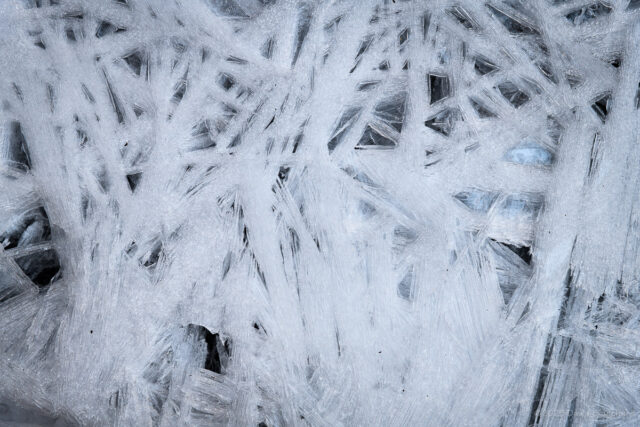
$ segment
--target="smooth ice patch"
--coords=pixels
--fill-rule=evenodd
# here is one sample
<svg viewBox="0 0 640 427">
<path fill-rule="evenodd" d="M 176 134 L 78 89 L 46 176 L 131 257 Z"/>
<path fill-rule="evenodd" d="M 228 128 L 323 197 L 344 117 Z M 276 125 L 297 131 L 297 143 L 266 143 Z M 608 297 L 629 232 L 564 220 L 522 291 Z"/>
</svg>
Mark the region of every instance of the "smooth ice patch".
<svg viewBox="0 0 640 427">
<path fill-rule="evenodd" d="M 529 165 L 548 166 L 552 164 L 553 160 L 553 154 L 548 150 L 536 142 L 535 141 L 527 140 L 514 147 L 507 152 L 505 156 L 505 160 L 522 165 Z"/>
</svg>

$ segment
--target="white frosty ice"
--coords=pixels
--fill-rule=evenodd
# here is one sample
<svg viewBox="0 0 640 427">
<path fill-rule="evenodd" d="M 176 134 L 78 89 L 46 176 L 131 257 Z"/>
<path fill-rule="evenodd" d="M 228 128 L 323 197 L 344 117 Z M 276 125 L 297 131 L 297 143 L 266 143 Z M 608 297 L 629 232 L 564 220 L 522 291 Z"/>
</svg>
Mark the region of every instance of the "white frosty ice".
<svg viewBox="0 0 640 427">
<path fill-rule="evenodd" d="M 0 12 L 0 425 L 246 426 L 572 426 L 640 426 L 639 245 L 638 191 L 640 158 L 638 138 L 640 8 L 637 1 L 475 0 L 435 1 L 405 0 L 4 0 Z"/>
</svg>

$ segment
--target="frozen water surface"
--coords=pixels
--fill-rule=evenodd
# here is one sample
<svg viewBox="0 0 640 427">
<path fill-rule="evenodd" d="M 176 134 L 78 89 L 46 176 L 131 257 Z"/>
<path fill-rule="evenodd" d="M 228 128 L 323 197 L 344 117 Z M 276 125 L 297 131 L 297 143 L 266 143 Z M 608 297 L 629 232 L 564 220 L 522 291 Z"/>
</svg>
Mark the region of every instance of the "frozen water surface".
<svg viewBox="0 0 640 427">
<path fill-rule="evenodd" d="M 0 426 L 640 426 L 640 210 L 640 145 L 638 141 L 640 2 L 635 0 L 318 0 L 2 0 L 0 8 Z"/>
</svg>

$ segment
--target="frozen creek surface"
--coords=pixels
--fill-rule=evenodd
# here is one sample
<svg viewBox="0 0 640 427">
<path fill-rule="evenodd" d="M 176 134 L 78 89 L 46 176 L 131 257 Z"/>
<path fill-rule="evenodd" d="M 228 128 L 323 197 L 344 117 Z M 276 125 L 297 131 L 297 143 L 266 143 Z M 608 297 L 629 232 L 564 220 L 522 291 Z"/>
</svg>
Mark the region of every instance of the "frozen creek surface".
<svg viewBox="0 0 640 427">
<path fill-rule="evenodd" d="M 14 426 L 620 426 L 640 426 L 640 199 L 640 145 L 637 140 L 640 70 L 640 0 L 326 0 L 2 0 L 0 12 L 0 425 Z"/>
</svg>

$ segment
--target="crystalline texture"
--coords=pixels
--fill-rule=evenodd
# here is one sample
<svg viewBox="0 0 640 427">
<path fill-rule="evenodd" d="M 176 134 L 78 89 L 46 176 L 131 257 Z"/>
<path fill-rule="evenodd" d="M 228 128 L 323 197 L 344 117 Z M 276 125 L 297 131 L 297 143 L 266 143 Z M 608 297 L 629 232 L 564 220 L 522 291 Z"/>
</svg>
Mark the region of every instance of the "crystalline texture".
<svg viewBox="0 0 640 427">
<path fill-rule="evenodd" d="M 635 0 L 339 0 L 0 0 L 0 389 L 0 425 L 5 426 L 561 426 L 640 426 L 640 288 L 640 150 L 638 124 L 640 97 L 640 2 Z"/>
<path fill-rule="evenodd" d="M 506 100 L 512 105 L 517 108 L 527 103 L 530 99 L 529 95 L 523 91 L 517 86 L 513 82 L 507 81 L 502 83 L 497 86 L 499 91 Z"/>
<path fill-rule="evenodd" d="M 566 15 L 566 19 L 575 25 L 582 25 L 593 21 L 599 18 L 607 15 L 611 13 L 612 7 L 602 2 L 598 2 L 573 10 Z"/>
<path fill-rule="evenodd" d="M 453 130 L 456 122 L 461 119 L 461 114 L 459 110 L 455 108 L 448 108 L 438 113 L 426 120 L 424 124 L 429 128 L 445 136 L 449 136 Z"/>
</svg>

